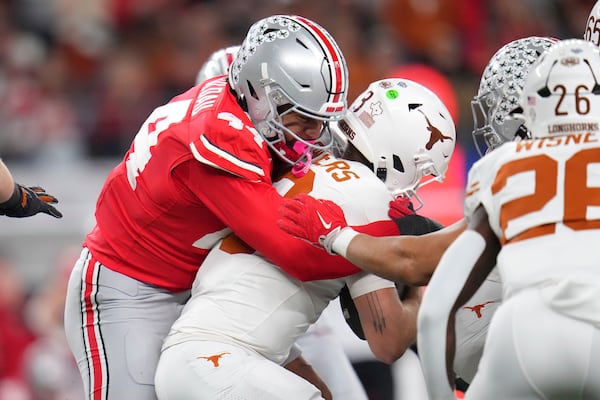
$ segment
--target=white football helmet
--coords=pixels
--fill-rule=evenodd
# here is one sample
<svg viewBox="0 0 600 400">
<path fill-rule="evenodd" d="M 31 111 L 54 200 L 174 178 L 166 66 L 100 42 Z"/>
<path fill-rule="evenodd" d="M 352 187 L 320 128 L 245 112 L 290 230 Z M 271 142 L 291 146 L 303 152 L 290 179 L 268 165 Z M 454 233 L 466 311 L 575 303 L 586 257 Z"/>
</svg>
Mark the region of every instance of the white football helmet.
<svg viewBox="0 0 600 400">
<path fill-rule="evenodd" d="M 229 83 L 236 93 L 241 104 L 246 107 L 249 115 L 257 130 L 279 157 L 295 166 L 304 163 L 309 163 L 313 149 L 326 150 L 332 145 L 332 137 L 327 123 L 338 120 L 345 114 L 347 103 L 348 74 L 346 62 L 338 45 L 326 30 L 314 22 L 303 17 L 288 15 L 275 15 L 256 22 L 250 29 L 240 49 L 229 70 Z M 281 122 L 282 116 L 291 112 L 296 112 L 310 118 L 322 121 L 324 126 L 322 135 L 317 142 L 304 140 L 285 127 Z M 286 133 L 294 139 L 295 143 L 286 143 Z"/>
<path fill-rule="evenodd" d="M 593 43 L 598 46 L 600 45 L 600 0 L 598 0 L 594 5 L 587 19 L 585 28 L 584 33 L 584 39 Z"/>
<path fill-rule="evenodd" d="M 207 60 L 201 67 L 197 75 L 195 84 L 197 85 L 206 80 L 215 76 L 227 74 L 229 67 L 238 53 L 240 46 L 232 46 L 220 49 L 212 53 Z"/>
<path fill-rule="evenodd" d="M 534 64 L 526 79 L 521 99 L 525 124 L 529 130 L 532 138 L 553 137 L 594 131 L 598 132 L 600 128 L 600 86 L 597 81 L 600 76 L 600 49 L 591 42 L 580 39 L 568 39 L 557 43 Z"/>
<path fill-rule="evenodd" d="M 421 200 L 415 194 L 417 188 L 433 181 L 442 181 L 454 150 L 456 138 L 455 126 L 448 110 L 438 96 L 421 84 L 405 79 L 391 78 L 373 82 L 351 105 L 346 116 L 338 124 L 339 130 L 346 135 L 348 142 L 366 158 L 373 170 L 395 196 L 402 195 L 409 197 L 415 196 L 422 206 Z"/>
<path fill-rule="evenodd" d="M 525 77 L 529 69 L 542 53 L 553 45 L 557 41 L 550 38 L 533 36 L 512 41 L 501 48 L 494 54 L 483 72 L 478 93 L 471 102 L 474 125 L 472 134 L 475 146 L 480 156 L 504 143 L 526 135 L 522 119 L 513 118 L 511 114 L 520 107 L 519 99 Z"/>
</svg>

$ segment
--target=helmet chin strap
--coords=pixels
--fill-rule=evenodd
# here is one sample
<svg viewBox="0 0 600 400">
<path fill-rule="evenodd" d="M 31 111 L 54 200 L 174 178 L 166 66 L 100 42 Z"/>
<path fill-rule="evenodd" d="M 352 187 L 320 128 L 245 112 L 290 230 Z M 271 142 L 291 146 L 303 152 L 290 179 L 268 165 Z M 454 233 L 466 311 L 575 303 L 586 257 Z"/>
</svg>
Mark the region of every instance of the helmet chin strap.
<svg viewBox="0 0 600 400">
<path fill-rule="evenodd" d="M 305 176 L 309 169 L 312 161 L 312 154 L 308 149 L 308 145 L 297 140 L 293 146 L 293 150 L 300 155 L 306 154 L 306 159 L 302 161 L 298 161 L 292 168 L 292 172 L 295 177 L 299 178 Z M 310 144 L 314 143 L 314 141 L 309 141 Z"/>
<path fill-rule="evenodd" d="M 299 178 L 304 176 L 308 171 L 312 162 L 312 153 L 309 148 L 309 145 L 315 143 L 314 139 L 304 143 L 297 140 L 291 148 L 283 142 L 279 142 L 273 145 L 273 147 L 286 162 L 293 165 L 291 171 L 294 175 L 294 176 Z M 300 160 L 303 156 L 305 160 Z"/>
</svg>

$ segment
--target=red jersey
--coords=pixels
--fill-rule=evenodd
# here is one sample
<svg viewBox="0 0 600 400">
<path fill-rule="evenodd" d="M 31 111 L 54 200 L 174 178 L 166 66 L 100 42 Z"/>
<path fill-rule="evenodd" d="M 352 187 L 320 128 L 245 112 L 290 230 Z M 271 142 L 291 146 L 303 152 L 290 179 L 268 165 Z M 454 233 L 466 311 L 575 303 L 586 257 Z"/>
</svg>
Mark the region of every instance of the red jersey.
<svg viewBox="0 0 600 400">
<path fill-rule="evenodd" d="M 96 226 L 87 236 L 84 244 L 107 267 L 136 279 L 174 291 L 189 290 L 196 273 L 211 247 L 220 239 L 232 231 L 249 245 L 291 275 L 303 281 L 336 278 L 355 273 L 360 270 L 341 257 L 331 256 L 307 243 L 284 233 L 276 225 L 281 198 L 271 184 L 272 160 L 266 143 L 254 128 L 248 116 L 239 106 L 224 77 L 218 77 L 193 88 L 154 110 L 141 127 L 123 161 L 112 170 L 103 187 L 96 205 Z M 398 234 L 392 229 L 382 234 Z"/>
</svg>

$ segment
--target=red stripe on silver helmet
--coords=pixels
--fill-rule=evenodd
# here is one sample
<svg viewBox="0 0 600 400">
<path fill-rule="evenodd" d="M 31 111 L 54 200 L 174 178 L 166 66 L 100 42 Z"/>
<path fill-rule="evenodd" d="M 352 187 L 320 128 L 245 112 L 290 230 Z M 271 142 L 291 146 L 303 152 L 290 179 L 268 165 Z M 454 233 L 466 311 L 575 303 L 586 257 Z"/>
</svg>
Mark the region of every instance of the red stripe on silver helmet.
<svg viewBox="0 0 600 400">
<path fill-rule="evenodd" d="M 289 17 L 301 24 L 316 37 L 326 51 L 329 64 L 332 68 L 331 72 L 332 80 L 332 92 L 328 103 L 339 104 L 343 101 L 342 96 L 346 93 L 347 79 L 345 65 L 345 61 L 337 45 L 323 29 L 308 19 L 299 16 Z M 334 106 L 328 105 L 326 109 L 328 113 L 332 109 L 334 110 L 343 109 L 343 106 Z"/>
</svg>

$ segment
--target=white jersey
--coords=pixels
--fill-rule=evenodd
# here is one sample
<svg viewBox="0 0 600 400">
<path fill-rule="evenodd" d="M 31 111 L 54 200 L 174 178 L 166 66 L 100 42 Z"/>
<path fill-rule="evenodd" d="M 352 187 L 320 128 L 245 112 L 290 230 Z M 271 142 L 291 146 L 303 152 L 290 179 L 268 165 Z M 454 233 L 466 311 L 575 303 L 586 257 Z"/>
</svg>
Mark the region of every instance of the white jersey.
<svg viewBox="0 0 600 400">
<path fill-rule="evenodd" d="M 454 362 L 454 369 L 457 375 L 465 381 L 470 383 L 475 375 L 483 351 L 488 330 L 491 320 L 502 301 L 502 285 L 497 268 L 494 268 L 476 292 L 461 308 L 456 311 L 455 320 L 456 346 Z"/>
<path fill-rule="evenodd" d="M 502 244 L 502 248 L 497 258 L 497 265 L 503 285 L 504 300 L 525 288 L 536 286 L 544 292 L 543 296 L 550 307 L 564 314 L 600 324 L 600 136 L 594 133 L 506 143 L 474 164 L 469 173 L 464 215 L 468 220 L 480 204 L 487 210 L 490 225 Z"/>
<path fill-rule="evenodd" d="M 307 282 L 302 282 L 291 277 L 247 247 L 234 236 L 229 236 L 212 250 L 198 272 L 192 288 L 192 296 L 165 341 L 163 349 L 188 340 L 206 340 L 242 346 L 280 364 L 286 360 L 294 342 L 316 321 L 327 304 L 338 295 L 343 285 L 347 283 L 354 297 L 382 288 L 393 287 L 394 283 L 366 273 L 360 273 L 346 278 Z M 384 183 L 377 179 L 369 168 L 359 163 L 337 159 L 328 153 L 314 162 L 306 176 L 299 178 L 287 175 L 274 184 L 281 194 L 309 193 L 315 197 L 334 201 L 342 207 L 350 225 L 361 225 L 376 221 L 388 219 L 388 203 L 392 198 Z M 362 293 L 355 290 L 357 277 L 361 280 Z"/>
</svg>

